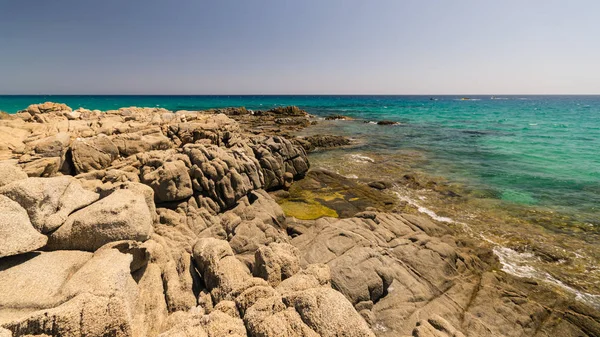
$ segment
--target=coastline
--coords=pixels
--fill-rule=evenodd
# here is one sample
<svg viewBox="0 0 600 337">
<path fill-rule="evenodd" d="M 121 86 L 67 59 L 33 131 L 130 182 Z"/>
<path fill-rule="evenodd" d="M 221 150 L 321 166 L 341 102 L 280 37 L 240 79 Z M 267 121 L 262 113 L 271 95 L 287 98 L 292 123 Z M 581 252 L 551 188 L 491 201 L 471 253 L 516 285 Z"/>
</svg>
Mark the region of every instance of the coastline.
<svg viewBox="0 0 600 337">
<path fill-rule="evenodd" d="M 528 273 L 516 272 L 517 276 L 529 275 L 540 280 L 545 280 L 561 288 L 565 288 L 586 298 L 587 303 L 600 308 L 600 271 L 597 267 L 600 263 L 600 253 L 596 245 L 600 237 L 595 227 L 580 223 L 555 210 L 533 205 L 512 204 L 473 189 L 470 185 L 456 183 L 423 168 L 429 160 L 426 153 L 410 150 L 378 153 L 369 146 L 368 136 L 362 135 L 354 141 L 355 146 L 308 154 L 313 166 L 330 170 L 366 184 L 375 180 L 384 180 L 390 184 L 390 190 L 404 200 L 413 204 L 414 210 L 447 224 L 464 236 L 482 240 L 481 245 L 491 249 L 501 249 L 510 254 L 503 254 L 502 259 L 506 264 L 506 270 L 531 269 Z M 340 124 L 362 123 L 363 121 L 341 121 L 323 121 L 300 132 L 302 136 L 327 132 L 334 135 L 350 136 Z M 411 128 L 409 124 L 402 128 Z"/>
<path fill-rule="evenodd" d="M 327 324 L 305 318 L 326 313 L 312 300 L 336 307 L 343 317 L 328 317 L 341 332 L 348 328 L 359 336 L 392 336 L 427 329 L 448 335 L 503 335 L 502 331 L 550 335 L 566 331 L 594 335 L 600 331 L 599 310 L 575 301 L 574 295 L 528 279 L 521 279 L 519 273 L 501 267 L 502 257 L 477 234 L 473 237 L 462 228 L 463 220 L 450 216 L 461 209 L 442 212 L 421 203 L 435 195 L 443 202 L 453 197 L 451 188 L 423 188 L 422 179 L 403 171 L 404 185 L 395 180 L 380 189 L 367 185 L 370 181 L 387 179 L 350 170 L 351 178 L 318 170 L 327 157 L 348 149 L 329 139 L 334 149 L 306 155 L 306 138 L 295 137 L 311 128 L 311 117 L 295 106 L 254 113 L 242 108 L 226 108 L 203 112 L 173 112 L 152 108 L 128 108 L 105 112 L 72 110 L 64 105 L 31 106 L 26 113 L 1 122 L 2 130 L 15 130 L 3 139 L 2 158 L 24 182 L 23 170 L 31 177 L 74 176 L 85 193 L 97 193 L 96 199 L 81 207 L 83 211 L 115 195 L 142 192 L 137 199 L 140 209 L 147 209 L 154 232 L 121 237 L 130 241 L 126 249 L 113 245 L 114 239 L 92 246 L 59 222 L 59 229 L 43 230 L 51 242 L 39 256 L 48 256 L 64 248 L 92 252 L 100 262 L 107 251 L 124 261 L 118 277 L 145 277 L 148 283 L 138 283 L 138 289 L 162 298 L 167 307 L 142 313 L 142 322 L 159 331 L 177 332 L 181 322 L 188 322 L 199 315 L 212 315 L 215 321 L 253 336 L 268 330 L 265 326 L 279 320 L 290 326 L 301 325 L 326 336 Z M 339 218 L 296 219 L 282 212 L 281 199 L 321 206 L 335 211 Z M 7 312 L 0 324 L 16 335 L 30 331 L 40 317 Z M 367 172 L 398 174 L 397 167 L 382 168 L 390 163 L 363 153 L 345 153 Z M 286 312 L 298 310 L 302 320 L 257 308 L 274 297 L 287 304 Z M 499 323 L 496 307 L 520 312 Z M 303 186 L 300 192 L 312 191 L 310 197 L 293 195 L 295 186 Z M 135 261 L 141 246 L 151 259 Z M 155 252 L 158 246 L 170 252 L 171 260 Z M 385 202 L 391 193 L 404 203 Z M 283 264 L 298 265 L 293 271 L 284 271 Z M 297 282 L 287 288 L 280 287 L 287 279 Z M 0 270 L 0 278 L 11 280 L 6 270 Z M 358 262 L 358 275 L 347 268 Z M 65 222 L 78 207 L 63 214 Z M 414 215 L 423 212 L 436 221 Z M 16 308 L 21 299 L 9 299 Z M 141 322 L 124 322 L 132 327 Z M 192 288 L 204 285 L 200 293 Z"/>
</svg>

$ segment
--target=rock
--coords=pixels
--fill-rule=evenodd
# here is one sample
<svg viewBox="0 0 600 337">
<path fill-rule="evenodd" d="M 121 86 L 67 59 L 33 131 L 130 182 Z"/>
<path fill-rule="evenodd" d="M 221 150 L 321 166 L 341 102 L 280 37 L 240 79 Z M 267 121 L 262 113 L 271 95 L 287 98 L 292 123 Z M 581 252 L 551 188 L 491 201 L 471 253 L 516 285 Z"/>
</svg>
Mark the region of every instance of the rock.
<svg viewBox="0 0 600 337">
<path fill-rule="evenodd" d="M 183 337 L 225 337 L 229 336 L 236 337 L 243 337 L 247 336 L 243 321 L 238 318 L 232 317 L 220 311 L 214 311 L 207 315 L 188 313 L 184 314 L 182 318 L 170 329 L 159 336 L 164 337 L 168 337 L 172 336 Z"/>
<path fill-rule="evenodd" d="M 3 325 L 16 336 L 42 335 L 55 336 L 90 336 L 99 337 L 104 336 L 127 337 L 133 335 L 127 304 L 121 299 L 117 297 L 104 297 L 87 294 L 82 294 L 57 307 L 32 313 L 29 317 L 7 323 Z"/>
<path fill-rule="evenodd" d="M 92 336 L 100 336 L 104 334 L 123 335 L 131 335 L 131 310 L 137 293 L 136 284 L 130 273 L 131 256 L 112 249 L 107 249 L 94 254 L 76 251 L 67 251 L 31 253 L 4 258 L 0 270 L 0 325 L 12 331 L 14 335 L 41 334 L 76 336 L 86 334 Z"/>
<path fill-rule="evenodd" d="M 312 152 L 318 149 L 324 149 L 350 145 L 350 139 L 346 137 L 342 136 L 332 135 L 315 135 L 302 138 L 297 139 L 307 152 Z"/>
<path fill-rule="evenodd" d="M 253 190 L 263 187 L 263 175 L 259 164 L 253 156 L 242 149 L 226 149 L 212 145 L 185 146 L 184 151 L 189 157 L 192 165 L 190 169 L 190 174 L 194 190 L 203 196 L 210 199 L 218 205 L 218 210 L 230 208 L 241 198 Z"/>
<path fill-rule="evenodd" d="M 375 335 L 369 328 L 365 321 L 354 309 L 345 297 L 340 293 L 330 288 L 322 287 L 309 289 L 301 292 L 294 293 L 284 296 L 283 301 L 286 305 L 293 307 L 299 314 L 305 323 L 321 336 L 358 336 L 362 337 Z"/>
<path fill-rule="evenodd" d="M 26 210 L 33 225 L 39 232 L 46 234 L 56 229 L 61 226 L 72 212 L 88 205 L 92 203 L 98 199 L 99 195 L 95 193 L 84 190 L 78 180 L 68 176 L 63 177 L 45 178 L 30 178 L 13 182 L 0 188 L 0 194 L 4 195 L 17 202 Z"/>
<path fill-rule="evenodd" d="M 298 260 L 299 253 L 297 249 L 289 244 L 285 243 L 272 243 L 258 249 L 255 254 L 254 276 L 263 278 L 268 281 L 271 286 L 275 287 L 284 280 L 294 275 L 300 270 L 299 259 Z"/>
<path fill-rule="evenodd" d="M 115 144 L 105 135 L 101 135 L 91 138 L 78 138 L 74 140 L 71 146 L 72 154 L 72 158 L 75 169 L 78 174 L 88 172 L 94 170 L 99 170 L 107 167 L 119 156 L 119 151 Z"/>
<path fill-rule="evenodd" d="M 288 242 L 287 236 L 282 230 L 285 226 L 285 216 L 280 206 L 263 190 L 256 190 L 239 200 L 237 206 L 221 215 L 220 227 L 224 230 L 226 236 L 233 251 L 239 259 L 244 260 L 251 270 L 256 250 L 262 246 L 275 242 Z"/>
<path fill-rule="evenodd" d="M 19 112 L 26 112 L 32 115 L 49 113 L 52 112 L 69 111 L 73 111 L 70 107 L 65 104 L 50 102 L 44 102 L 46 103 L 34 104 L 30 105 L 24 110 Z"/>
<path fill-rule="evenodd" d="M 325 120 L 353 120 L 354 118 L 337 114 L 338 115 L 333 115 L 327 116 L 326 115 Z"/>
<path fill-rule="evenodd" d="M 277 115 L 296 116 L 305 116 L 307 113 L 303 110 L 295 106 L 287 106 L 285 107 L 278 107 L 268 110 L 267 113 L 272 113 Z"/>
<path fill-rule="evenodd" d="M 387 189 L 390 185 L 388 182 L 382 181 L 373 181 L 368 183 L 368 186 L 376 189 L 381 190 Z"/>
<path fill-rule="evenodd" d="M 280 297 L 272 297 L 265 299 L 259 300 L 256 304 L 249 308 L 244 318 L 244 320 L 250 336 L 254 336 L 277 337 L 281 336 L 300 337 L 316 337 L 321 336 L 313 330 L 308 325 L 304 323 L 298 312 L 291 307 L 287 307 L 282 301 Z"/>
<path fill-rule="evenodd" d="M 15 255 L 36 250 L 44 246 L 47 241 L 47 237 L 35 230 L 30 221 L 26 211 L 17 203 L 7 197 L 0 195 L 0 258 L 7 256 Z"/>
<path fill-rule="evenodd" d="M 210 289 L 214 299 L 218 302 L 225 299 L 233 290 L 238 288 L 246 281 L 252 277 L 247 268 L 243 263 L 236 259 L 227 241 L 210 238 L 199 239 L 194 246 L 193 251 L 194 260 L 198 268 L 204 279 L 205 285 Z"/>
<path fill-rule="evenodd" d="M 147 241 L 152 233 L 152 216 L 143 195 L 137 194 L 129 190 L 122 189 L 114 192 L 107 197 L 91 205 L 72 214 L 63 225 L 49 236 L 48 249 L 54 250 L 65 249 L 73 249 L 89 251 L 94 251 L 106 243 L 122 240 Z"/>
<path fill-rule="evenodd" d="M 398 125 L 401 123 L 397 122 L 388 120 L 381 120 L 383 121 L 379 121 L 378 120 L 377 125 Z"/>
<path fill-rule="evenodd" d="M 164 163 L 154 170 L 149 166 L 145 166 L 142 171 L 141 182 L 149 186 L 154 190 L 154 194 L 157 201 L 164 202 L 180 200 L 188 198 L 193 195 L 192 184 L 187 168 L 184 162 L 179 160 Z"/>
<path fill-rule="evenodd" d="M 18 166 L 14 162 L 8 161 L 0 162 L 0 187 L 16 181 L 25 179 L 29 176 Z"/>
<path fill-rule="evenodd" d="M 421 337 L 465 337 L 465 335 L 460 332 L 449 323 L 445 320 L 437 315 L 433 315 L 432 317 L 426 320 L 423 320 L 416 324 L 418 325 L 413 331 L 412 336 Z"/>
<path fill-rule="evenodd" d="M 309 169 L 309 165 L 306 153 L 303 148 L 282 137 L 277 136 L 265 138 L 255 138 L 251 146 L 255 156 L 258 160 L 264 176 L 264 189 L 269 190 L 281 188 L 286 185 L 286 173 L 290 173 L 294 179 L 298 179 L 304 176 Z"/>
<path fill-rule="evenodd" d="M 282 281 L 276 288 L 278 292 L 284 295 L 291 292 L 295 292 L 323 286 L 327 287 L 331 287 L 330 283 L 331 279 L 331 274 L 329 266 L 325 264 L 310 264 L 304 269 L 289 278 Z"/>
<path fill-rule="evenodd" d="M 64 160 L 64 157 L 69 147 L 70 139 L 70 134 L 63 132 L 61 132 L 51 136 L 29 143 L 28 146 L 30 148 L 35 152 L 35 154 L 41 157 L 58 157 Z"/>
<path fill-rule="evenodd" d="M 20 160 L 19 163 L 22 167 L 24 172 L 30 177 L 50 177 L 54 176 L 58 173 L 62 166 L 62 159 L 59 157 L 51 157 L 47 158 L 32 158 L 25 160 Z"/>
<path fill-rule="evenodd" d="M 157 150 L 166 150 L 172 148 L 173 145 L 169 139 L 158 129 L 151 128 L 143 131 L 132 133 L 119 134 L 111 137 L 112 142 L 116 145 L 121 156 L 127 157 L 139 153 Z"/>
</svg>

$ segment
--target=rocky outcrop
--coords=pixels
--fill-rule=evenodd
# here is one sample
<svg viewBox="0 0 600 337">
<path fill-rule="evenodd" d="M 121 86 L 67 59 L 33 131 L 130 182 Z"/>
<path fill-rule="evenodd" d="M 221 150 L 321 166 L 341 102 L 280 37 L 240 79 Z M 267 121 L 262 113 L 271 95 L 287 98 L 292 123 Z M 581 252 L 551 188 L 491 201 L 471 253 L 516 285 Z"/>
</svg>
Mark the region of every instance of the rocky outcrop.
<svg viewBox="0 0 600 337">
<path fill-rule="evenodd" d="M 456 241 L 450 229 L 420 216 L 399 213 L 398 201 L 386 193 L 387 183 L 376 181 L 369 185 L 323 170 L 310 170 L 303 141 L 282 136 L 311 123 L 308 113 L 293 107 L 256 112 L 240 108 L 195 112 L 133 107 L 104 112 L 47 104 L 32 106 L 12 119 L 1 119 L 0 140 L 0 158 L 11 160 L 0 164 L 0 200 L 0 334 L 18 336 L 261 336 L 564 336 L 600 335 L 600 316 L 597 311 L 539 283 L 518 279 L 501 272 L 491 253 L 464 240 Z M 340 139 L 316 137 L 308 148 L 342 144 Z M 312 212 L 312 206 L 327 212 Z"/>
</svg>

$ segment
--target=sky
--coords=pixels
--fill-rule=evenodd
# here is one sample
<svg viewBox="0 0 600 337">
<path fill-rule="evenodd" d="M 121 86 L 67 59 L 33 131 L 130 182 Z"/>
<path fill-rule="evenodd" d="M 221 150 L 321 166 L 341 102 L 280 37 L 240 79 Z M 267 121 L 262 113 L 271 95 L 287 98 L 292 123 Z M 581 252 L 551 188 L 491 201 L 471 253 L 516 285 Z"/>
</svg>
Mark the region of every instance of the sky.
<svg viewBox="0 0 600 337">
<path fill-rule="evenodd" d="M 508 0 L 370 0 L 224 0 L 212 1 L 190 0 L 0 0 L 0 94 L 600 94 L 600 1 Z"/>
</svg>

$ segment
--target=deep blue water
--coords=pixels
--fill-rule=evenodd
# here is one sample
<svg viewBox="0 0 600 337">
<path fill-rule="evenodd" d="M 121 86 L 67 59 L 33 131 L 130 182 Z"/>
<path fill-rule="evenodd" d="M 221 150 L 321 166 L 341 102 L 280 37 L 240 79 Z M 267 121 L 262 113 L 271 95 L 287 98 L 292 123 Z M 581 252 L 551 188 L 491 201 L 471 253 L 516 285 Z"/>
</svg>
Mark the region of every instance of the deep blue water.
<svg viewBox="0 0 600 337">
<path fill-rule="evenodd" d="M 371 150 L 383 152 L 409 148 L 426 153 L 432 162 L 429 168 L 453 181 L 493 191 L 496 197 L 513 203 L 537 205 L 571 213 L 578 213 L 585 222 L 600 226 L 600 110 L 600 96 L 499 96 L 494 99 L 489 96 L 471 96 L 469 101 L 457 96 L 0 96 L 0 110 L 13 113 L 34 103 L 49 101 L 65 103 L 73 108 L 81 107 L 106 110 L 129 106 L 161 107 L 171 110 L 195 110 L 232 106 L 244 106 L 255 111 L 283 105 L 296 105 L 318 116 L 341 114 L 365 120 L 393 120 L 403 123 L 399 126 L 382 127 L 366 123 L 355 122 L 343 124 L 344 133 L 365 137 Z"/>
</svg>

